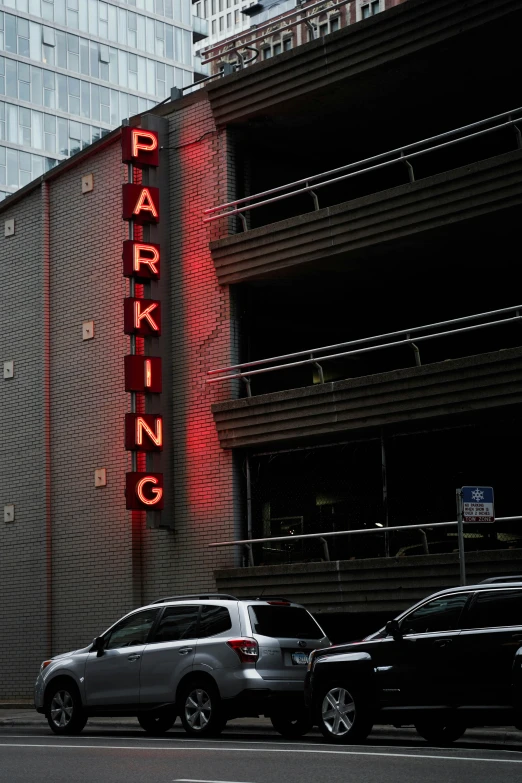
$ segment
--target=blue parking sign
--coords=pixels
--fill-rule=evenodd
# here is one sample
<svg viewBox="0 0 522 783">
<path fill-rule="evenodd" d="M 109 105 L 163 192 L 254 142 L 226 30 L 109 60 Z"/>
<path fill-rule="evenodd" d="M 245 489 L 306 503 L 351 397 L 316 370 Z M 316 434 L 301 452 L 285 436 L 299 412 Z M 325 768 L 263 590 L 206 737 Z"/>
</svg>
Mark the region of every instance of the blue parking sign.
<svg viewBox="0 0 522 783">
<path fill-rule="evenodd" d="M 494 495 L 492 487 L 467 486 L 462 488 L 462 502 L 463 522 L 488 523 L 494 522 L 495 518 L 494 513 Z"/>
</svg>

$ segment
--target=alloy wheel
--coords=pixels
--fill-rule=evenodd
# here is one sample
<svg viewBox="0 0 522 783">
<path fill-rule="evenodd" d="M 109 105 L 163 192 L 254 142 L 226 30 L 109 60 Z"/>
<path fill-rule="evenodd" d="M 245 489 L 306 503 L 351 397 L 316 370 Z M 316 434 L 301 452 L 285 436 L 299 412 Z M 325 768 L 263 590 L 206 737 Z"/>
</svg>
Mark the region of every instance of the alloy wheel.
<svg viewBox="0 0 522 783">
<path fill-rule="evenodd" d="M 197 688 L 190 692 L 187 696 L 185 703 L 185 715 L 188 725 L 196 731 L 204 729 L 208 724 L 210 720 L 212 712 L 212 705 L 210 696 L 203 688 Z"/>
<path fill-rule="evenodd" d="M 74 706 L 73 698 L 69 692 L 65 690 L 59 690 L 54 695 L 50 707 L 50 713 L 53 723 L 60 728 L 64 728 L 68 726 L 71 721 L 73 716 Z"/>
<path fill-rule="evenodd" d="M 332 689 L 327 692 L 323 700 L 321 710 L 321 715 L 323 723 L 327 729 L 333 736 L 340 737 L 351 731 L 355 720 L 355 706 L 353 698 L 349 692 L 344 687 L 338 687 Z"/>
</svg>

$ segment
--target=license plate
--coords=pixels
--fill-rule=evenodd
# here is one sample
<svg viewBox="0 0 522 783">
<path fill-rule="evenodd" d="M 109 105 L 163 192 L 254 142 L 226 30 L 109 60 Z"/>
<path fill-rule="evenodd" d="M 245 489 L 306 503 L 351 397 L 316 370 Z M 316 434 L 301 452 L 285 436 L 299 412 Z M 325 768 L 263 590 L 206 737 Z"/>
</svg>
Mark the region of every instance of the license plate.
<svg viewBox="0 0 522 783">
<path fill-rule="evenodd" d="M 292 662 L 293 664 L 302 665 L 306 665 L 308 662 L 308 654 L 304 652 L 295 652 L 293 653 L 292 654 Z"/>
</svg>

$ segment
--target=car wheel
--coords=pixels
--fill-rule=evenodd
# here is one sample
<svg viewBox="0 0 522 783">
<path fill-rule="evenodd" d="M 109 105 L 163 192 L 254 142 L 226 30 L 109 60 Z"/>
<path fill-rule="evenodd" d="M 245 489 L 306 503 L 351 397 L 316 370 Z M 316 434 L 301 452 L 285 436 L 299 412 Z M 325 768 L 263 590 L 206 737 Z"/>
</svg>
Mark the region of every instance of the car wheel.
<svg viewBox="0 0 522 783">
<path fill-rule="evenodd" d="M 48 695 L 45 713 L 49 726 L 54 733 L 60 735 L 70 735 L 79 734 L 84 727 L 87 721 L 87 716 L 82 706 L 80 695 L 74 684 L 61 682 L 52 687 Z"/>
<path fill-rule="evenodd" d="M 324 737 L 331 742 L 340 743 L 351 743 L 364 740 L 370 732 L 373 726 L 373 720 L 370 712 L 356 690 L 345 684 L 323 686 L 319 693 L 316 712 L 316 721 L 319 728 Z"/>
<path fill-rule="evenodd" d="M 438 745 L 445 745 L 450 744 L 462 737 L 465 732 L 467 727 L 459 721 L 450 717 L 445 719 L 441 718 L 437 719 L 425 720 L 420 721 L 414 724 L 417 731 L 425 740 L 431 744 Z"/>
<path fill-rule="evenodd" d="M 219 735 L 226 724 L 226 720 L 217 688 L 210 683 L 203 681 L 194 681 L 182 691 L 180 703 L 180 716 L 183 727 L 189 735 L 201 737 Z"/>
<path fill-rule="evenodd" d="M 313 725 L 312 721 L 307 714 L 300 716 L 283 715 L 270 717 L 273 728 L 285 738 L 298 738 L 303 736 L 311 729 Z"/>
<path fill-rule="evenodd" d="M 149 734 L 155 736 L 159 736 L 164 734 L 171 729 L 175 722 L 176 718 L 176 713 L 170 710 L 164 710 L 160 712 L 145 712 L 137 715 L 140 726 Z"/>
</svg>

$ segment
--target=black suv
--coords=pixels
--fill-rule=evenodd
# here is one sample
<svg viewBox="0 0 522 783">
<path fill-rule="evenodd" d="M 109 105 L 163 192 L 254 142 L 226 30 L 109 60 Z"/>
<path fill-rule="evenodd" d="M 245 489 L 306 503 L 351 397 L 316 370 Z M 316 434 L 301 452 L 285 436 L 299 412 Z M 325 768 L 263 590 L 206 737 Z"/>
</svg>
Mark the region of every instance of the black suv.
<svg viewBox="0 0 522 783">
<path fill-rule="evenodd" d="M 485 580 L 482 584 L 445 590 L 431 596 L 387 623 L 386 627 L 360 641 L 313 651 L 309 659 L 305 696 L 315 723 L 328 740 L 339 743 L 355 742 L 366 738 L 375 723 L 403 726 L 412 724 L 427 741 L 438 745 L 456 741 L 471 726 L 494 725 L 513 725 L 522 730 L 522 577 Z"/>
</svg>

